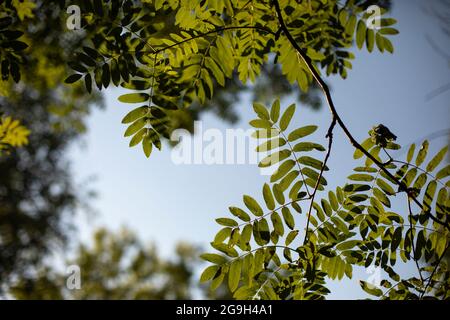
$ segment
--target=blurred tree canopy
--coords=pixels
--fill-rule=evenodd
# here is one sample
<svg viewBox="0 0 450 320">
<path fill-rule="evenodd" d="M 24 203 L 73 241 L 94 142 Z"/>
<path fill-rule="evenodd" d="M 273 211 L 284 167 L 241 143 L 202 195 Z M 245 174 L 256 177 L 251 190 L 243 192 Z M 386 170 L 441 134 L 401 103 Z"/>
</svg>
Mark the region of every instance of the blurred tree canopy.
<svg viewBox="0 0 450 320">
<path fill-rule="evenodd" d="M 11 279 L 24 276 L 40 268 L 45 257 L 54 250 L 62 249 L 73 234 L 72 218 L 77 206 L 87 201 L 75 188 L 69 162 L 65 156 L 68 147 L 82 136 L 86 129 L 85 122 L 93 106 L 103 107 L 101 94 L 87 95 L 83 85 L 65 85 L 64 80 L 71 69 L 66 62 L 72 59 L 74 50 L 88 44 L 95 31 L 83 30 L 68 30 L 66 24 L 68 16 L 66 10 L 69 5 L 84 2 L 80 1 L 0 0 L 0 235 L 0 291 L 8 286 Z M 240 93 L 246 91 L 268 98 L 273 94 L 289 94 L 293 87 L 281 75 L 280 70 L 269 67 L 263 67 L 264 77 L 253 86 L 239 84 L 237 75 L 227 81 L 227 89 L 219 89 L 214 98 L 205 105 L 194 103 L 189 109 L 172 112 L 173 128 L 186 128 L 192 130 L 193 123 L 204 111 L 213 112 L 225 120 L 235 122 L 239 116 L 233 108 L 240 100 Z M 302 93 L 300 98 L 316 108 L 320 105 L 318 96 L 312 89 L 309 94 Z M 160 21 L 155 22 L 155 28 L 161 25 L 168 27 L 173 16 L 167 16 L 167 23 Z"/>
<path fill-rule="evenodd" d="M 207 288 L 198 286 L 194 271 L 199 262 L 197 258 L 199 254 L 199 248 L 184 243 L 177 246 L 173 256 L 169 259 L 162 258 L 158 253 L 156 246 L 151 244 L 147 245 L 143 244 L 134 233 L 127 229 L 123 229 L 116 233 L 103 229 L 98 229 L 93 236 L 93 244 L 89 246 L 80 245 L 76 251 L 74 258 L 66 262 L 65 266 L 76 265 L 80 271 L 80 289 L 71 289 L 66 285 L 70 274 L 47 267 L 42 269 L 30 277 L 23 277 L 13 284 L 8 293 L 17 299 L 87 299 L 91 300 L 102 299 L 112 300 L 117 299 L 190 299 L 202 297 L 212 297 Z M 214 295 L 215 298 L 226 298 L 231 297 L 224 285 L 219 296 Z M 197 296 L 192 295 L 196 292 Z"/>
<path fill-rule="evenodd" d="M 6 287 L 11 279 L 22 276 L 37 268 L 48 254 L 64 245 L 70 233 L 71 217 L 75 209 L 82 201 L 75 189 L 65 154 L 68 146 L 79 137 L 85 129 L 84 122 L 92 104 L 100 101 L 98 95 L 86 95 L 79 86 L 68 87 L 62 84 L 67 72 L 66 62 L 74 47 L 80 45 L 81 38 L 64 32 L 64 17 L 54 1 L 0 1 L 0 54 L 2 78 L 0 82 L 0 110 L 4 115 L 3 119 L 11 118 L 23 125 L 28 134 L 28 144 L 20 148 L 8 148 L 8 154 L 1 153 L 0 159 L 0 291 Z"/>
</svg>

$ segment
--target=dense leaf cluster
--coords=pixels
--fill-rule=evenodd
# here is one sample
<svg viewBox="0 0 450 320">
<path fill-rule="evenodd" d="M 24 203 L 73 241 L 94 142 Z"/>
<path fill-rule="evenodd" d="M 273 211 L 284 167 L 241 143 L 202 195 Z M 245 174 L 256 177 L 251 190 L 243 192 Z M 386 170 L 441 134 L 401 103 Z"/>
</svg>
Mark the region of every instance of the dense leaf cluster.
<svg viewBox="0 0 450 320">
<path fill-rule="evenodd" d="M 388 151 L 392 149 L 397 150 L 400 146 L 392 142 L 383 147 L 376 145 L 371 137 L 363 142 L 364 148 L 381 161 L 380 151 L 387 152 L 386 168 L 408 188 L 414 189 L 416 198 L 422 203 L 423 209 L 417 210 L 406 195 L 408 214 L 396 213 L 391 205 L 393 198 L 402 196 L 396 188 L 396 183 L 367 157 L 363 166 L 356 167 L 344 186 L 328 191 L 320 201 L 314 201 L 313 190 L 325 190 L 328 181 L 320 174 L 321 169 L 329 171 L 314 151 L 324 152 L 325 148 L 319 144 L 304 139 L 315 131 L 316 127 L 311 125 L 287 131 L 289 123 L 294 114 L 295 105 L 288 106 L 280 118 L 280 105 L 277 100 L 269 110 L 259 104 L 255 104 L 254 108 L 259 118 L 249 123 L 257 129 L 253 135 L 265 141 L 257 147 L 257 151 L 271 151 L 270 155 L 261 161 L 260 166 L 270 166 L 280 162 L 278 168 L 262 188 L 263 204 L 246 194 L 243 198 L 245 208 L 229 207 L 232 217 L 220 218 L 215 221 L 222 226 L 211 244 L 218 253 L 205 253 L 202 258 L 212 263 L 202 274 L 202 281 L 212 280 L 212 287 L 218 286 L 227 274 L 230 289 L 238 299 L 318 299 L 329 293 L 323 278 L 335 279 L 352 278 L 353 268 L 359 266 L 375 266 L 383 269 L 387 278 L 382 280 L 380 289 L 362 281 L 361 286 L 367 293 L 380 297 L 394 299 L 420 298 L 429 294 L 442 298 L 448 298 L 449 280 L 449 269 L 447 263 L 441 260 L 450 243 L 449 230 L 430 218 L 430 212 L 441 221 L 447 221 L 449 213 L 450 165 L 441 165 L 448 149 L 444 148 L 433 156 L 428 155 L 428 141 L 424 142 L 416 153 L 414 144 L 410 147 L 405 161 L 395 160 L 390 157 Z M 405 263 L 417 262 L 418 277 L 402 278 L 396 268 L 399 259 Z M 297 226 L 298 215 L 308 222 L 304 231 Z M 355 152 L 355 160 L 362 157 L 361 152 Z"/>
<path fill-rule="evenodd" d="M 91 38 L 92 45 L 83 47 L 69 65 L 77 72 L 66 78 L 67 84 L 83 80 L 88 92 L 95 86 L 100 90 L 111 85 L 123 87 L 134 91 L 119 98 L 121 102 L 138 105 L 122 120 L 128 127 L 124 136 L 131 137 L 130 147 L 142 144 L 145 155 L 149 156 L 153 147 L 161 149 L 161 138 L 169 136 L 171 111 L 187 108 L 194 103 L 204 104 L 213 97 L 217 87 L 223 86 L 236 75 L 242 83 L 253 82 L 260 76 L 263 65 L 270 59 L 281 66 L 282 73 L 290 83 L 296 83 L 304 92 L 308 91 L 313 79 L 306 65 L 285 36 L 281 35 L 277 14 L 271 1 L 228 0 L 224 1 L 188 1 L 184 0 L 154 1 L 103 1 L 98 0 L 80 2 L 83 15 L 83 29 L 96 31 Z M 391 18 L 381 18 L 379 30 L 364 27 L 371 14 L 365 11 L 368 1 L 347 1 L 344 5 L 337 1 L 303 1 L 286 0 L 281 2 L 289 30 L 317 67 L 324 69 L 327 74 L 339 74 L 345 79 L 354 55 L 350 50 L 356 40 L 359 46 L 365 43 L 369 51 L 373 50 L 375 40 L 379 50 L 393 52 L 392 44 L 386 36 L 398 33 L 392 26 L 396 21 Z M 166 23 L 170 17 L 172 24 Z"/>
</svg>

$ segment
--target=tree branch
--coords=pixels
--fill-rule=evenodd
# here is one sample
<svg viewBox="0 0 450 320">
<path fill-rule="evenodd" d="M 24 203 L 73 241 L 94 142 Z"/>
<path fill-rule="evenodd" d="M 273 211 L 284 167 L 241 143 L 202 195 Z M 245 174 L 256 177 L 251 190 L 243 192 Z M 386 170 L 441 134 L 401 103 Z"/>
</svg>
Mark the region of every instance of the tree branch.
<svg viewBox="0 0 450 320">
<path fill-rule="evenodd" d="M 220 27 L 213 30 L 207 32 L 201 33 L 192 37 L 167 46 L 163 48 L 161 48 L 151 52 L 153 54 L 161 53 L 162 52 L 173 47 L 175 47 L 184 43 L 210 34 L 219 33 L 227 30 L 248 29 L 254 29 L 262 31 L 270 34 L 275 35 L 276 33 L 271 30 L 267 28 L 256 26 L 229 26 L 225 27 Z"/>
<path fill-rule="evenodd" d="M 311 60 L 304 51 L 297 43 L 289 31 L 284 21 L 278 0 L 273 0 L 273 4 L 275 8 L 280 26 L 283 32 L 293 47 L 299 54 L 314 78 L 325 95 L 326 101 L 335 121 L 337 122 L 353 146 L 362 152 L 365 156 L 371 160 L 393 181 L 399 186 L 399 190 L 405 192 L 424 212 L 430 219 L 446 228 L 450 231 L 450 224 L 446 222 L 442 222 L 437 218 L 433 216 L 429 210 L 425 211 L 423 205 L 418 201 L 413 193 L 403 182 L 398 179 L 386 168 L 382 162 L 381 162 L 368 152 L 365 148 L 361 146 L 353 136 L 339 115 L 334 104 L 329 88 L 316 69 Z"/>
</svg>

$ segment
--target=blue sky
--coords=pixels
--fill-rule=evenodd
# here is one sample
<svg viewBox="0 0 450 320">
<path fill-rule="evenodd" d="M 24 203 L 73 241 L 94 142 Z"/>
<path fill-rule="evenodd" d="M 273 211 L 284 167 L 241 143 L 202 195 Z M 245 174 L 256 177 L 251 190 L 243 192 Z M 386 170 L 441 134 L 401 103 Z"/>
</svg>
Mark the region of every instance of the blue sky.
<svg viewBox="0 0 450 320">
<path fill-rule="evenodd" d="M 242 194 L 249 194 L 261 200 L 261 188 L 267 177 L 261 175 L 256 165 L 174 165 L 170 157 L 171 148 L 164 144 L 162 152 L 153 152 L 150 159 L 146 159 L 140 148 L 128 149 L 128 139 L 123 138 L 124 126 L 119 123 L 130 107 L 117 101 L 117 97 L 124 92 L 118 89 L 106 91 L 105 99 L 107 107 L 105 111 L 95 111 L 88 121 L 89 131 L 83 141 L 84 147 L 80 144 L 75 145 L 70 152 L 70 158 L 73 164 L 72 170 L 77 182 L 81 183 L 91 176 L 97 177 L 89 186 L 98 192 L 99 197 L 91 203 L 100 215 L 89 218 L 81 211 L 76 221 L 82 239 L 87 241 L 91 233 L 96 227 L 103 226 L 116 230 L 125 225 L 136 231 L 143 240 L 156 242 L 162 254 L 169 256 L 177 242 L 186 241 L 207 247 L 219 228 L 213 219 L 228 216 L 228 206 L 242 204 Z M 360 141 L 366 138 L 368 130 L 374 125 L 382 123 L 397 135 L 399 144 L 406 145 L 430 134 L 449 127 L 450 109 L 448 103 L 449 93 L 443 94 L 430 101 L 426 101 L 426 94 L 450 81 L 448 62 L 432 49 L 424 37 L 429 34 L 443 49 L 450 48 L 449 38 L 443 36 L 433 17 L 423 13 L 424 1 L 394 0 L 393 16 L 398 20 L 399 35 L 394 38 L 395 51 L 393 55 L 354 50 L 356 58 L 347 80 L 336 77 L 327 79 L 331 86 L 336 107 L 352 133 Z M 338 128 L 334 140 L 334 150 L 328 164 L 332 173 L 326 176 L 330 186 L 342 185 L 352 168 L 360 164 L 352 159 L 353 149 Z M 329 124 L 330 116 L 326 107 L 317 113 L 299 105 L 290 128 L 311 124 L 318 124 L 321 130 L 317 136 L 321 140 Z M 251 102 L 245 95 L 237 109 L 242 120 L 233 127 L 210 114 L 202 118 L 204 128 L 217 128 L 224 132 L 229 127 L 249 129 L 248 121 L 254 118 Z M 332 298 L 348 298 L 361 297 L 361 291 L 354 280 L 339 285 L 332 283 L 331 288 L 337 290 Z M 446 136 L 433 140 L 433 151 L 449 142 Z M 285 98 L 281 107 L 287 107 L 294 100 Z M 364 270 L 360 270 L 355 277 L 367 278 Z"/>
</svg>

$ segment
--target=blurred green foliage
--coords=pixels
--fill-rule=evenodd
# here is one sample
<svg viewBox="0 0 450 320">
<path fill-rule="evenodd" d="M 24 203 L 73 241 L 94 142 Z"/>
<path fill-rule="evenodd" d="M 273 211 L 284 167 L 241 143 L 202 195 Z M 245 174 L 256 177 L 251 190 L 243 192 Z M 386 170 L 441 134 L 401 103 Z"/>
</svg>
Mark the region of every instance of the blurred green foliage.
<svg viewBox="0 0 450 320">
<path fill-rule="evenodd" d="M 132 231 L 123 229 L 116 233 L 103 229 L 99 229 L 93 234 L 92 244 L 79 246 L 74 254 L 75 258 L 65 261 L 64 266 L 74 265 L 80 268 L 80 289 L 71 289 L 66 285 L 71 274 L 63 270 L 59 271 L 55 268 L 46 267 L 29 276 L 21 278 L 11 286 L 8 293 L 17 299 L 87 299 L 91 300 L 102 299 L 187 299 L 211 297 L 205 286 L 199 287 L 194 272 L 199 263 L 198 257 L 200 249 L 185 243 L 177 245 L 173 255 L 168 258 L 164 258 L 159 255 L 155 244 L 143 244 Z M 228 298 L 229 294 L 224 286 L 220 296 L 215 295 L 216 298 Z"/>
</svg>

